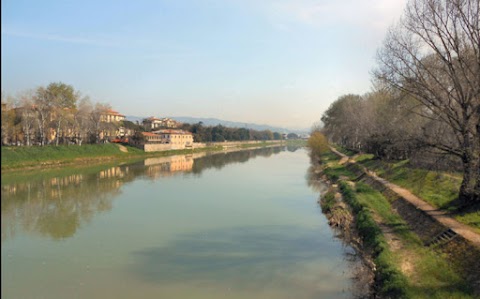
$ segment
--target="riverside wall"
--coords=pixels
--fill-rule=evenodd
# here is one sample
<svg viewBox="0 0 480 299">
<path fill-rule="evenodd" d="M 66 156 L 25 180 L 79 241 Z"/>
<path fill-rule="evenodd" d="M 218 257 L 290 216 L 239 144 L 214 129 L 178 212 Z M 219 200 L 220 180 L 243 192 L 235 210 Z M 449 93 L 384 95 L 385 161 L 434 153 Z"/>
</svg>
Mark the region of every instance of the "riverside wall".
<svg viewBox="0 0 480 299">
<path fill-rule="evenodd" d="M 215 147 L 222 147 L 223 149 L 227 149 L 239 147 L 243 145 L 255 145 L 270 144 L 281 144 L 283 141 L 273 140 L 271 141 L 239 141 L 221 142 L 199 143 L 194 142 L 191 148 L 196 149 L 196 148 Z M 189 149 L 189 147 L 185 147 L 184 145 L 152 143 L 151 144 L 147 143 L 148 144 L 140 144 L 135 146 L 147 152 L 167 151 L 172 150 L 178 150 Z"/>
</svg>

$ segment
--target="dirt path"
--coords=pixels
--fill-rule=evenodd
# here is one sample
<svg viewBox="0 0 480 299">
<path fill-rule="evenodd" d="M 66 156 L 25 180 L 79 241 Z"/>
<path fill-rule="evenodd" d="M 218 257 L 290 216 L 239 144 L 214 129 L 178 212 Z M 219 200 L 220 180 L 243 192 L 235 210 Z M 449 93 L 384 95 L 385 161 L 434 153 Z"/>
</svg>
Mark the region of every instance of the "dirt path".
<svg viewBox="0 0 480 299">
<path fill-rule="evenodd" d="M 124 146 L 120 144 L 117 144 L 118 148 L 119 146 L 120 151 L 127 153 L 128 151 L 128 149 Z"/>
<path fill-rule="evenodd" d="M 342 165 L 346 163 L 350 160 L 350 157 L 336 150 L 335 148 L 331 147 L 330 146 L 331 151 L 335 153 L 335 154 L 341 158 L 339 162 L 340 165 Z"/>
<path fill-rule="evenodd" d="M 367 174 L 371 177 L 385 186 L 394 192 L 401 197 L 405 199 L 412 204 L 418 209 L 422 210 L 436 220 L 452 230 L 466 239 L 475 245 L 480 248 L 480 235 L 471 228 L 464 224 L 459 222 L 453 218 L 446 212 L 434 207 L 410 192 L 410 191 L 392 183 L 384 179 L 379 177 L 375 173 L 368 172 Z M 364 170 L 368 171 L 367 169 Z"/>
<path fill-rule="evenodd" d="M 373 179 L 382 184 L 387 188 L 395 192 L 398 196 L 402 197 L 417 208 L 423 211 L 442 224 L 472 243 L 475 246 L 480 248 L 480 235 L 470 227 L 464 224 L 459 222 L 453 218 L 446 212 L 434 207 L 412 193 L 408 190 L 390 182 L 378 176 L 373 172 L 362 166 L 365 173 Z M 331 147 L 331 150 L 341 158 L 339 163 L 344 164 L 347 162 L 352 163 L 356 163 L 353 159 Z"/>
</svg>

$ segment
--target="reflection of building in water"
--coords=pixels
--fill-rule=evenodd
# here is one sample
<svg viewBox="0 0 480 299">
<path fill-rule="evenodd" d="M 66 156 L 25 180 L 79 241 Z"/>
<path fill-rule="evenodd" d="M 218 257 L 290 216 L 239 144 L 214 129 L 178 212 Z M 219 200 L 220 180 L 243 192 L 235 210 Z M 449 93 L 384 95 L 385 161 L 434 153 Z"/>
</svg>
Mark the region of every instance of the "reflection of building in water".
<svg viewBox="0 0 480 299">
<path fill-rule="evenodd" d="M 90 221 L 95 213 L 109 211 L 112 207 L 111 200 L 119 194 L 121 185 L 128 179 L 128 167 L 112 167 L 101 172 L 91 173 L 81 173 L 58 177 L 40 177 L 24 181 L 15 181 L 9 184 L 2 184 L 1 194 L 2 198 L 1 217 L 2 241 L 14 236 L 18 226 L 21 226 L 23 230 L 58 239 L 70 237 L 75 233 L 82 223 Z"/>
<path fill-rule="evenodd" d="M 186 172 L 192 170 L 193 166 L 194 160 L 192 155 L 181 155 L 177 156 L 166 157 L 154 158 L 149 158 L 144 161 L 144 165 L 146 166 L 146 175 L 150 177 L 155 178 L 164 176 L 168 176 L 176 172 Z"/>
<path fill-rule="evenodd" d="M 113 180 L 109 181 L 110 185 L 110 187 L 114 188 L 118 188 L 122 186 L 123 182 L 123 180 L 119 180 L 125 178 L 126 178 L 129 172 L 129 168 L 128 166 L 124 167 L 120 167 L 116 166 L 99 172 L 98 177 L 99 178 L 103 180 L 104 179 L 112 179 L 117 178 L 117 180 Z"/>
<path fill-rule="evenodd" d="M 100 179 L 109 178 L 121 178 L 125 177 L 128 173 L 128 167 L 121 168 L 119 167 L 111 167 L 111 168 L 99 172 L 99 177 Z"/>
<path fill-rule="evenodd" d="M 50 179 L 46 181 L 45 187 L 66 187 L 70 185 L 79 185 L 83 181 L 84 177 L 81 173 L 73 175 L 62 177 L 55 177 Z M 27 183 L 17 184 L 8 184 L 2 185 L 2 195 L 8 196 L 23 192 L 27 192 L 31 190 L 32 188 L 31 184 L 28 181 Z M 53 195 L 57 193 L 52 192 Z"/>
<path fill-rule="evenodd" d="M 67 186 L 71 184 L 79 184 L 81 183 L 83 179 L 83 175 L 79 174 L 74 174 L 76 175 L 72 175 L 64 177 L 56 177 L 51 179 L 50 182 L 52 186 L 54 185 L 63 186 Z"/>
</svg>

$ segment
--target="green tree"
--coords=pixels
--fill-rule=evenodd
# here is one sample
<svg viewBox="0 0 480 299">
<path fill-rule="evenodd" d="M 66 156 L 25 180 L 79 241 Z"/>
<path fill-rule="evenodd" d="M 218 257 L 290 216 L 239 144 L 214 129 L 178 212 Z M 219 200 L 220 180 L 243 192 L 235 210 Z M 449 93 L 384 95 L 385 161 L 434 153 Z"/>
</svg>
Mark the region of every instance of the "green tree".
<svg viewBox="0 0 480 299">
<path fill-rule="evenodd" d="M 308 145 L 312 157 L 316 157 L 318 158 L 323 154 L 329 151 L 329 147 L 327 139 L 321 132 L 317 131 L 314 131 L 310 136 L 308 140 Z"/>
<path fill-rule="evenodd" d="M 46 91 L 48 96 L 48 100 L 51 101 L 51 105 L 53 112 L 54 117 L 53 121 L 54 125 L 56 145 L 59 145 L 60 137 L 62 133 L 62 125 L 65 125 L 66 122 L 72 120 L 74 112 L 77 102 L 80 97 L 80 93 L 76 92 L 73 86 L 65 84 L 61 82 L 55 82 L 47 85 Z"/>
<path fill-rule="evenodd" d="M 289 133 L 288 135 L 287 133 L 287 138 L 290 139 L 297 139 L 300 137 L 295 133 Z"/>
</svg>

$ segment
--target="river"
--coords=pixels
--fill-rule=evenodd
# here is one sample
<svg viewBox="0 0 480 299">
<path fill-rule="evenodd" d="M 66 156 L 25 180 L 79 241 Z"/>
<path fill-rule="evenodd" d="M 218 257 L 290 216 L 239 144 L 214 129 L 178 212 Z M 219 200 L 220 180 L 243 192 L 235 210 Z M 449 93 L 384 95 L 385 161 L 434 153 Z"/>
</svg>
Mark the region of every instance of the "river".
<svg viewBox="0 0 480 299">
<path fill-rule="evenodd" d="M 351 250 L 335 237 L 318 205 L 319 184 L 310 182 L 308 172 L 310 163 L 305 149 L 265 148 L 238 152 L 155 158 L 129 164 L 8 173 L 2 174 L 1 209 L 2 243 L 1 248 L 2 298 L 279 298 L 353 298 L 352 262 L 346 257 Z"/>
</svg>

